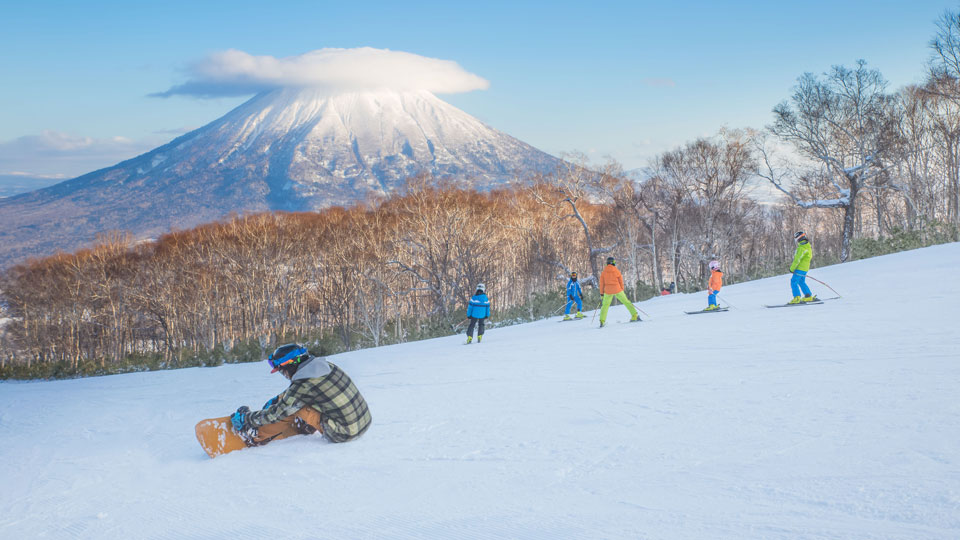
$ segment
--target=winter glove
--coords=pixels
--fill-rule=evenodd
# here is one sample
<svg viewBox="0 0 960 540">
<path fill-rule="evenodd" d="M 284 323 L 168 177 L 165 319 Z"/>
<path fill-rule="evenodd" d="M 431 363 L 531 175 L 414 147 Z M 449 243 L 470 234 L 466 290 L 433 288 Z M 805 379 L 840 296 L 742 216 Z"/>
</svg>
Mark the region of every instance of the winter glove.
<svg viewBox="0 0 960 540">
<path fill-rule="evenodd" d="M 265 403 L 262 409 L 264 410 L 269 408 L 278 402 L 279 396 L 279 395 L 272 398 Z"/>
<path fill-rule="evenodd" d="M 230 417 L 233 428 L 237 431 L 242 431 L 246 424 L 246 419 L 247 415 L 250 411 L 249 407 L 245 406 L 242 406 Z"/>
</svg>

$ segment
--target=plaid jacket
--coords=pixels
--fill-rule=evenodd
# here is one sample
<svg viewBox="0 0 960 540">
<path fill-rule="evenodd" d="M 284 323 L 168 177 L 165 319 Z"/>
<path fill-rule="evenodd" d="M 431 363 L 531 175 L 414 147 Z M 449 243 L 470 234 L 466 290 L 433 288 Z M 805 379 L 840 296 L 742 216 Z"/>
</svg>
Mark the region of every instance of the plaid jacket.
<svg viewBox="0 0 960 540">
<path fill-rule="evenodd" d="M 309 406 L 320 412 L 322 417 L 322 430 L 325 437 L 332 442 L 345 442 L 358 437 L 366 431 L 372 419 L 366 402 L 348 375 L 335 365 L 328 362 L 331 371 L 325 376 L 316 378 L 294 378 L 288 388 L 278 396 L 277 402 L 265 409 L 247 414 L 247 425 L 257 427 L 276 422 L 292 415 L 304 407 Z M 308 362 L 327 362 L 321 358 L 313 358 Z"/>
</svg>

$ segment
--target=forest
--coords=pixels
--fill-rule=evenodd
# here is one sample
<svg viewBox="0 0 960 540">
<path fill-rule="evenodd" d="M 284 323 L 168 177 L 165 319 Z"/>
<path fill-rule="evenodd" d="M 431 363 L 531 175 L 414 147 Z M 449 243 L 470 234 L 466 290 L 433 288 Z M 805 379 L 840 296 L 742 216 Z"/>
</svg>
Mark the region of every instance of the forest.
<svg viewBox="0 0 960 540">
<path fill-rule="evenodd" d="M 578 271 L 587 292 L 587 309 L 599 301 L 593 285 L 607 256 L 616 257 L 633 301 L 649 298 L 673 281 L 682 293 L 705 288 L 710 259 L 722 262 L 726 284 L 786 273 L 794 251 L 793 232 L 804 230 L 815 247 L 814 267 L 960 239 L 960 12 L 946 12 L 936 24 L 925 81 L 895 90 L 865 61 L 799 77 L 791 95 L 773 107 L 770 125 L 760 129 L 723 129 L 656 156 L 640 173 L 626 172 L 615 162 L 595 164 L 573 154 L 552 174 L 523 178 L 490 193 L 463 189 L 464 179 L 411 178 L 403 191 L 388 198 L 314 212 L 240 215 L 139 243 L 121 231 L 105 234 L 89 249 L 24 262 L 0 274 L 0 378 L 61 377 L 259 360 L 277 343 L 301 339 L 322 354 L 452 334 L 465 317 L 465 304 L 477 283 L 485 283 L 493 305 L 493 326 L 543 318 L 558 312 L 565 300 L 563 290 L 569 271 Z"/>
</svg>

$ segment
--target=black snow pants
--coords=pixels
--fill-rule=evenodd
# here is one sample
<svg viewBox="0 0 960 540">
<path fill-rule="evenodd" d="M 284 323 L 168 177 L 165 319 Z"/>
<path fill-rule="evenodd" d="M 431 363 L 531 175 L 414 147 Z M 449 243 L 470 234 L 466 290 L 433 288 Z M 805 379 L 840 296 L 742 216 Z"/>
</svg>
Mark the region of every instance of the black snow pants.
<svg viewBox="0 0 960 540">
<path fill-rule="evenodd" d="M 471 337 L 473 336 L 474 329 L 475 325 L 479 322 L 478 335 L 483 335 L 484 333 L 485 318 L 476 319 L 476 318 L 470 317 L 470 322 L 467 329 L 467 335 Z"/>
</svg>

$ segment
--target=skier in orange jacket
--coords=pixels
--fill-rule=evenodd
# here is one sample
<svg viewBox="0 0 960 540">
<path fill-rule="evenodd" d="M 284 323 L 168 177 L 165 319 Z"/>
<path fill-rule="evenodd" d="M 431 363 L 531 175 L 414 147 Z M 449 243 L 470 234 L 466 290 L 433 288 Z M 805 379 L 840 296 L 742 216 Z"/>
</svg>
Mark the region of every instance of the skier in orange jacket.
<svg viewBox="0 0 960 540">
<path fill-rule="evenodd" d="M 709 268 L 712 273 L 708 285 L 708 306 L 704 311 L 710 311 L 719 309 L 717 302 L 717 296 L 722 286 L 722 272 L 720 269 L 720 264 L 716 259 L 709 262 Z"/>
<path fill-rule="evenodd" d="M 601 273 L 599 283 L 599 289 L 602 295 L 602 307 L 600 313 L 600 328 L 605 325 L 608 310 L 613 298 L 617 298 L 620 302 L 626 306 L 631 315 L 631 322 L 639 320 L 638 314 L 635 308 L 624 293 L 624 285 L 622 275 L 615 265 L 615 259 L 612 257 L 608 257 L 606 266 Z"/>
</svg>

